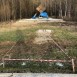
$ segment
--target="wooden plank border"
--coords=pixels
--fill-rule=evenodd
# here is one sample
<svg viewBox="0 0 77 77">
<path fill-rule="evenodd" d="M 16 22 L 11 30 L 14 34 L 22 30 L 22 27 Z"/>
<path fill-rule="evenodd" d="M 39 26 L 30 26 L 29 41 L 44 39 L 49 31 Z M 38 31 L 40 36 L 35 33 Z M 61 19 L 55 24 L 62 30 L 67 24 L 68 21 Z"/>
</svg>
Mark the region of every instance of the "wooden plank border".
<svg viewBox="0 0 77 77">
<path fill-rule="evenodd" d="M 8 61 L 27 61 L 40 62 L 58 62 L 67 63 L 67 62 L 72 64 L 72 69 L 74 74 L 75 72 L 75 59 L 67 60 L 46 60 L 40 59 L 42 60 L 36 59 L 13 59 L 3 58 L 2 60 L 3 64 L 3 68 L 5 68 L 5 62 Z"/>
<path fill-rule="evenodd" d="M 40 59 L 42 60 L 34 59 L 10 59 L 4 58 L 4 61 L 28 61 L 41 62 L 71 62 L 71 60 L 46 60 Z"/>
</svg>

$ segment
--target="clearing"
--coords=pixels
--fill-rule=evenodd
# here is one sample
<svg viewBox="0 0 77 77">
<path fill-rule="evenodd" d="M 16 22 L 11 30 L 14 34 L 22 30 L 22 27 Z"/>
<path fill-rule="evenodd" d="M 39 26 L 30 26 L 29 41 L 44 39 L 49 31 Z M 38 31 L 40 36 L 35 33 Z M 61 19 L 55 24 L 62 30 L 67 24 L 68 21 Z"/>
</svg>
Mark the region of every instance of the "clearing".
<svg viewBox="0 0 77 77">
<path fill-rule="evenodd" d="M 71 59 L 74 58 L 76 60 L 77 58 L 77 27 L 77 23 L 73 22 L 65 22 L 63 21 L 59 22 L 60 20 L 56 22 L 55 23 L 53 19 L 52 22 L 45 20 L 45 23 L 44 20 L 42 22 L 37 20 L 38 21 L 32 20 L 31 21 L 25 20 L 19 20 L 19 21 L 7 23 L 1 23 L 0 26 L 0 59 L 2 63 L 2 60 L 3 56 L 7 58 L 16 59 L 39 59 L 37 60 L 44 59 L 49 60 L 51 59 L 69 60 L 69 56 L 68 58 L 69 55 Z M 32 72 L 47 72 L 52 73 L 50 72 L 67 73 L 71 73 L 72 71 L 72 67 L 70 63 L 55 63 L 49 62 L 51 63 L 45 62 L 41 62 L 43 63 L 38 62 L 34 62 L 26 61 L 28 62 L 22 61 L 9 61 L 11 62 L 6 61 L 5 64 L 6 64 L 4 69 L 1 65 L 0 68 L 0 72 Z M 54 40 L 64 51 L 63 53 L 60 48 L 57 46 L 55 44 L 52 40 Z M 75 67 L 76 71 L 77 74 L 77 67 Z M 77 63 L 75 60 L 75 64 L 77 64 Z M 67 55 L 64 54 L 66 53 Z M 41 18 L 40 20 L 42 20 Z"/>
</svg>

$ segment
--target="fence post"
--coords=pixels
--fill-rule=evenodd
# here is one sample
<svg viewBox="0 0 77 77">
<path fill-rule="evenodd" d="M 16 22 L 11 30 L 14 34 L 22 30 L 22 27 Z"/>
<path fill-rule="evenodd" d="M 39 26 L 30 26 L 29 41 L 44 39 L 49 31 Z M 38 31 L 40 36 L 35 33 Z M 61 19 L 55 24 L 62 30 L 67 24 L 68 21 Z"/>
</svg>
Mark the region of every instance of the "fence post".
<svg viewBox="0 0 77 77">
<path fill-rule="evenodd" d="M 75 73 L 75 61 L 76 60 L 72 59 L 72 65 L 73 73 Z"/>
<path fill-rule="evenodd" d="M 3 64 L 3 68 L 5 68 L 5 66 L 4 57 L 2 60 Z"/>
</svg>

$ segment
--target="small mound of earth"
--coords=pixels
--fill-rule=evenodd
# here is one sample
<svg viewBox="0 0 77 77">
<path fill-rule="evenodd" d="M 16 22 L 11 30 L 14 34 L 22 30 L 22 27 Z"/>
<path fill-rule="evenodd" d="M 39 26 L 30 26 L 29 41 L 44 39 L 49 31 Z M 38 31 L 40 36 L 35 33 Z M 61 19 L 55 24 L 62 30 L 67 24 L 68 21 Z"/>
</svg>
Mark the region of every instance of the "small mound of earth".
<svg viewBox="0 0 77 77">
<path fill-rule="evenodd" d="M 42 44 L 46 43 L 51 40 L 52 40 L 51 37 L 54 31 L 53 30 L 49 30 L 45 29 L 44 30 L 40 29 L 41 30 L 36 31 L 36 34 L 37 36 L 34 41 L 35 44 Z"/>
</svg>

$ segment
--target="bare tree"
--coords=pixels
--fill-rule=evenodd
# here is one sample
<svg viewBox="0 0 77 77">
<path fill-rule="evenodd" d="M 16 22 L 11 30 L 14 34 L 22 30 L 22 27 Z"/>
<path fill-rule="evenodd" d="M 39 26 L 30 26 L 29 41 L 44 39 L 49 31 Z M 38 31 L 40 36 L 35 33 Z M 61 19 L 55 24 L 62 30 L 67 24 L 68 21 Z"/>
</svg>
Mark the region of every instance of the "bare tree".
<svg viewBox="0 0 77 77">
<path fill-rule="evenodd" d="M 77 20 L 76 18 L 77 14 L 77 0 L 0 0 L 0 21 L 14 20 L 19 19 L 32 17 L 32 16 L 34 13 L 37 7 L 41 4 L 46 8 L 46 12 L 47 11 L 49 16 L 52 17 L 58 17 L 62 18 L 64 16 L 67 18 L 71 19 L 71 18 L 75 20 Z"/>
</svg>

